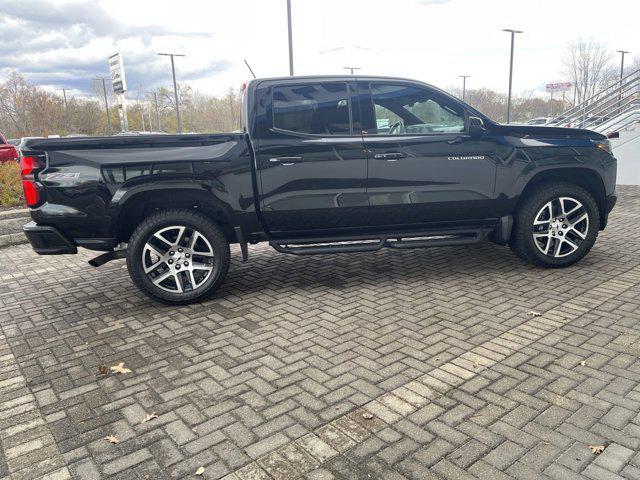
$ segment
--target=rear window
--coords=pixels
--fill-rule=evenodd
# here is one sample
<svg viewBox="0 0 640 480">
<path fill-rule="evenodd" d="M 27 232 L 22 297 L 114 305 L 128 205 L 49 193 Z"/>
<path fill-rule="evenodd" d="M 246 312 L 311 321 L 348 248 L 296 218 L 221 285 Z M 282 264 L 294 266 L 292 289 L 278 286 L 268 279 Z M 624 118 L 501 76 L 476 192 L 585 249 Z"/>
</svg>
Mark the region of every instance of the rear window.
<svg viewBox="0 0 640 480">
<path fill-rule="evenodd" d="M 278 86 L 273 88 L 273 124 L 276 129 L 305 134 L 324 135 L 339 135 L 351 133 L 351 109 L 347 84 L 342 82 L 325 82 L 314 84 Z"/>
</svg>

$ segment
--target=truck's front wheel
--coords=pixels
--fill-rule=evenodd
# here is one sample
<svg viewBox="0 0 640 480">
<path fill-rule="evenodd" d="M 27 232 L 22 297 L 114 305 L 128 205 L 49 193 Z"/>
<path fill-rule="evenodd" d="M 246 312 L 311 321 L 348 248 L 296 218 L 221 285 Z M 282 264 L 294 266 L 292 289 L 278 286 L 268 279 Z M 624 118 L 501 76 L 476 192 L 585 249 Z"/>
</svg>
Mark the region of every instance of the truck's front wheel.
<svg viewBox="0 0 640 480">
<path fill-rule="evenodd" d="M 516 254 L 530 263 L 546 267 L 562 267 L 570 265 L 582 259 L 594 245 L 598 232 L 600 220 L 598 207 L 592 195 L 586 190 L 578 185 L 562 182 L 548 182 L 541 185 L 528 196 L 517 213 L 511 243 L 511 247 Z"/>
<path fill-rule="evenodd" d="M 198 300 L 213 292 L 223 281 L 228 271 L 230 260 L 229 244 L 219 227 L 200 213 L 189 210 L 176 209 L 160 211 L 146 218 L 135 230 L 130 238 L 127 250 L 127 264 L 130 275 L 135 285 L 148 295 L 163 302 L 177 304 L 186 303 Z"/>
</svg>

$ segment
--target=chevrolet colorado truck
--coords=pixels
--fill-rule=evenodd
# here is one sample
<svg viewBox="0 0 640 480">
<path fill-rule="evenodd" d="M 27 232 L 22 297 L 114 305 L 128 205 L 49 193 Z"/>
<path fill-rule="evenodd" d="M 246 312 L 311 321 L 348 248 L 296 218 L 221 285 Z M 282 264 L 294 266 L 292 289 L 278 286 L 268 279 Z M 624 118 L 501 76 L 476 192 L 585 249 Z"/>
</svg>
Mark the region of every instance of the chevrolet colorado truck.
<svg viewBox="0 0 640 480">
<path fill-rule="evenodd" d="M 23 228 L 37 254 L 75 254 L 79 247 L 105 252 L 88 263 L 97 266 L 124 256 L 133 283 L 151 297 L 169 303 L 191 302 L 210 294 L 223 282 L 230 265 L 230 243 L 238 243 L 244 260 L 248 257 L 247 245 L 267 241 L 277 252 L 300 255 L 374 251 L 387 247 L 396 249 L 471 244 L 487 239 L 510 247 L 521 258 L 540 267 L 562 267 L 575 263 L 589 252 L 615 203 L 616 163 L 605 136 L 588 130 L 498 124 L 465 103 L 430 85 L 406 79 L 355 76 L 319 76 L 258 79 L 248 82 L 243 93 L 242 132 L 218 134 L 156 135 L 28 140 L 23 150 L 22 171 L 24 188 L 33 221 Z"/>
</svg>

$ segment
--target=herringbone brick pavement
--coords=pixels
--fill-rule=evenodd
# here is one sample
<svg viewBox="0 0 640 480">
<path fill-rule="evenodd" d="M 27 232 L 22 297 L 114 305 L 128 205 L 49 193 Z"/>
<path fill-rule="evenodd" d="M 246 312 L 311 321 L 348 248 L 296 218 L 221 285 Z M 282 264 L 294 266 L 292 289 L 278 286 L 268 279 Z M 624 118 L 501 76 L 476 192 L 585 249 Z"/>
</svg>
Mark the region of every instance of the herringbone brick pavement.
<svg viewBox="0 0 640 480">
<path fill-rule="evenodd" d="M 280 255 L 262 245 L 251 250 L 249 263 L 239 263 L 237 250 L 227 282 L 211 300 L 192 306 L 168 307 L 153 303 L 133 288 L 121 260 L 94 270 L 85 263 L 93 254 L 38 258 L 26 245 L 0 250 L 0 478 L 165 479 L 195 478 L 196 469 L 205 467 L 203 478 L 238 480 L 277 478 L 485 479 L 640 479 L 640 187 L 620 187 L 620 201 L 591 254 L 576 266 L 560 270 L 543 270 L 522 263 L 505 248 L 486 243 L 479 246 L 300 258 Z M 118 376 L 98 370 L 121 362 L 133 372 Z M 593 454 L 589 445 L 606 447 L 600 455 Z M 116 435 L 119 444 L 106 442 L 106 435 Z M 147 413 L 159 416 L 141 424 Z"/>
</svg>

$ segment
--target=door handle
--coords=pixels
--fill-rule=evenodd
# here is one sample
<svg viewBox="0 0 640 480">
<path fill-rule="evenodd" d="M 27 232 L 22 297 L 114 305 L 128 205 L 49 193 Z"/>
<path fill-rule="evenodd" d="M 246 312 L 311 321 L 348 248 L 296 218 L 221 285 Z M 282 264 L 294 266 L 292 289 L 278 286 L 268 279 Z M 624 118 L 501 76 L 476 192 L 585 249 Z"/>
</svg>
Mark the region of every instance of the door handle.
<svg viewBox="0 0 640 480">
<path fill-rule="evenodd" d="M 403 153 L 399 152 L 390 152 L 388 153 L 374 154 L 374 159 L 380 160 L 395 161 L 402 158 L 406 157 L 407 155 Z"/>
<path fill-rule="evenodd" d="M 270 158 L 269 161 L 270 164 L 279 164 L 285 166 L 293 165 L 293 164 L 302 162 L 303 161 L 303 157 L 299 156 L 289 156 L 287 157 L 278 157 Z"/>
</svg>

